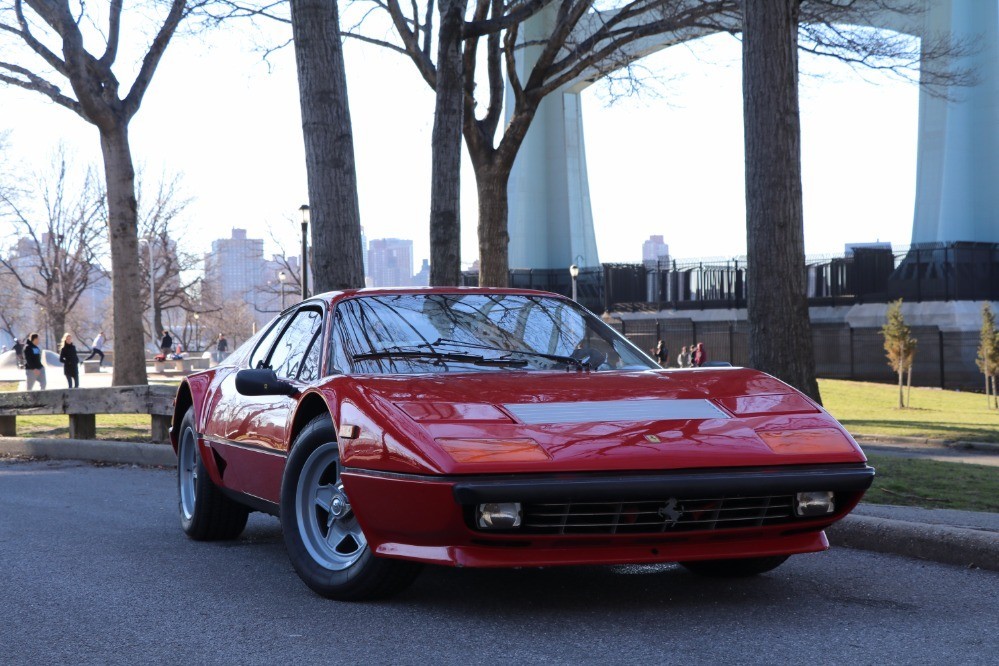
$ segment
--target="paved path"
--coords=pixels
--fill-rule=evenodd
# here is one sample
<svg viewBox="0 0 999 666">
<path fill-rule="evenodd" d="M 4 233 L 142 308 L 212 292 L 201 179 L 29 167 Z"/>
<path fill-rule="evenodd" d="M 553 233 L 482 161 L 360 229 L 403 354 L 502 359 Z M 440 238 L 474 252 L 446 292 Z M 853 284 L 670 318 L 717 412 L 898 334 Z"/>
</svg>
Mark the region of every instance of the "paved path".
<svg viewBox="0 0 999 666">
<path fill-rule="evenodd" d="M 68 663 L 440 663 L 444 664 L 623 663 L 739 664 L 743 663 L 988 664 L 999 651 L 999 574 L 843 549 L 796 557 L 772 573 L 752 580 L 722 581 L 697 578 L 672 565 L 487 571 L 428 568 L 409 591 L 387 603 L 344 604 L 322 600 L 303 587 L 288 564 L 276 520 L 255 514 L 243 538 L 228 544 L 191 543 L 177 525 L 174 475 L 166 470 L 96 466 L 62 461 L 26 463 L 0 460 L 0 594 L 4 607 L 0 646 L 5 664 Z"/>
<path fill-rule="evenodd" d="M 974 464 L 999 467 L 999 454 L 981 451 L 950 448 L 939 445 L 935 446 L 931 445 L 914 446 L 905 444 L 894 444 L 881 442 L 876 444 L 861 444 L 865 453 L 881 455 L 889 457 L 912 458 L 935 460 L 945 462 Z"/>
</svg>

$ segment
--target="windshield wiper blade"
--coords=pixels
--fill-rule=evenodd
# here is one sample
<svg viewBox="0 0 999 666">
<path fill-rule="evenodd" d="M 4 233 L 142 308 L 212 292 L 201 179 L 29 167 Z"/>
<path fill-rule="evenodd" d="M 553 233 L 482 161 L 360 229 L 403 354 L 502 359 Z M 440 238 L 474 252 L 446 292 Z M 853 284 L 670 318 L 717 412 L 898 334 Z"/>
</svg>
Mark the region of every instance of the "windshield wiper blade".
<svg viewBox="0 0 999 666">
<path fill-rule="evenodd" d="M 386 349 L 381 351 L 356 354 L 352 356 L 353 360 L 368 360 L 386 358 L 426 359 L 437 361 L 463 362 L 478 365 L 508 365 L 521 366 L 526 365 L 526 361 L 504 358 L 486 358 L 481 355 L 451 352 L 393 349 Z"/>
<path fill-rule="evenodd" d="M 440 338 L 433 343 L 427 343 L 426 346 L 433 348 L 442 345 L 449 345 L 464 346 L 470 348 L 485 350 L 502 352 L 507 355 L 512 354 L 524 355 L 546 359 L 565 364 L 568 366 L 574 366 L 581 370 L 591 370 L 590 364 L 586 361 L 570 356 L 551 354 L 529 350 L 515 349 L 517 350 L 504 349 L 492 346 L 471 342 L 460 341 L 451 339 Z"/>
</svg>

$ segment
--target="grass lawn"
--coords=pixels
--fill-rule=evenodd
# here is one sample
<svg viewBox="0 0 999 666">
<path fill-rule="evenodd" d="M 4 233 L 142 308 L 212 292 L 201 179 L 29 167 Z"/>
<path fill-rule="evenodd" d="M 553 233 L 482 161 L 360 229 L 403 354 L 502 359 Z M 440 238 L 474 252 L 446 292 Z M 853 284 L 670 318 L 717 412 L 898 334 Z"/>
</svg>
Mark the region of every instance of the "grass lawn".
<svg viewBox="0 0 999 666">
<path fill-rule="evenodd" d="M 898 386 L 840 380 L 819 380 L 819 386 L 825 408 L 853 434 L 913 436 L 960 441 L 999 442 L 999 411 L 987 409 L 985 396 L 981 394 L 926 388 L 912 388 L 910 408 L 901 410 L 897 406 Z"/>
<path fill-rule="evenodd" d="M 920 459 L 910 459 L 870 455 L 870 464 L 876 468 L 877 475 L 871 488 L 862 500 L 869 503 L 992 512 L 999 512 L 999 468 L 961 463 L 951 463 Z"/>
<path fill-rule="evenodd" d="M 128 414 L 96 415 L 96 434 L 98 439 L 107 440 L 146 442 L 151 441 L 151 419 L 150 415 Z M 17 420 L 17 434 L 21 437 L 53 437 L 60 438 L 69 436 L 68 415 L 40 415 L 38 416 L 19 416 Z"/>
</svg>

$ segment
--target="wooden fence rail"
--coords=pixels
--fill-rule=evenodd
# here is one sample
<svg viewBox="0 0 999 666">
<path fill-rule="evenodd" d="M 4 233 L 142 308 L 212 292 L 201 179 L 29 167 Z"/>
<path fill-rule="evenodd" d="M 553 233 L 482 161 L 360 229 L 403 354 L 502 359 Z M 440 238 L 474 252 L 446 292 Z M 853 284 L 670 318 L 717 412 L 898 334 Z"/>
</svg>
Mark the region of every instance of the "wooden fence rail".
<svg viewBox="0 0 999 666">
<path fill-rule="evenodd" d="M 160 385 L 116 387 L 48 390 L 42 391 L 0 393 L 0 436 L 16 436 L 16 420 L 18 416 L 67 414 L 69 418 L 69 437 L 76 439 L 96 439 L 96 414 L 150 414 L 153 441 L 168 440 L 176 387 Z"/>
</svg>

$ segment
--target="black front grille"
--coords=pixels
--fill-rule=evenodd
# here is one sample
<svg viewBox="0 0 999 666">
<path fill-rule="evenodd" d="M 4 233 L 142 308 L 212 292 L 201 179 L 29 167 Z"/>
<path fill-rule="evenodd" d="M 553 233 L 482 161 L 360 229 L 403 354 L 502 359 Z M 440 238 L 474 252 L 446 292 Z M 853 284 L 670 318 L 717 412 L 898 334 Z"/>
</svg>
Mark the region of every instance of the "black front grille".
<svg viewBox="0 0 999 666">
<path fill-rule="evenodd" d="M 670 498 L 657 501 L 653 500 L 610 502 L 543 503 L 524 504 L 521 528 L 512 531 L 535 534 L 624 534 L 689 532 L 764 526 L 788 522 L 793 519 L 793 495 L 684 499 Z"/>
</svg>

